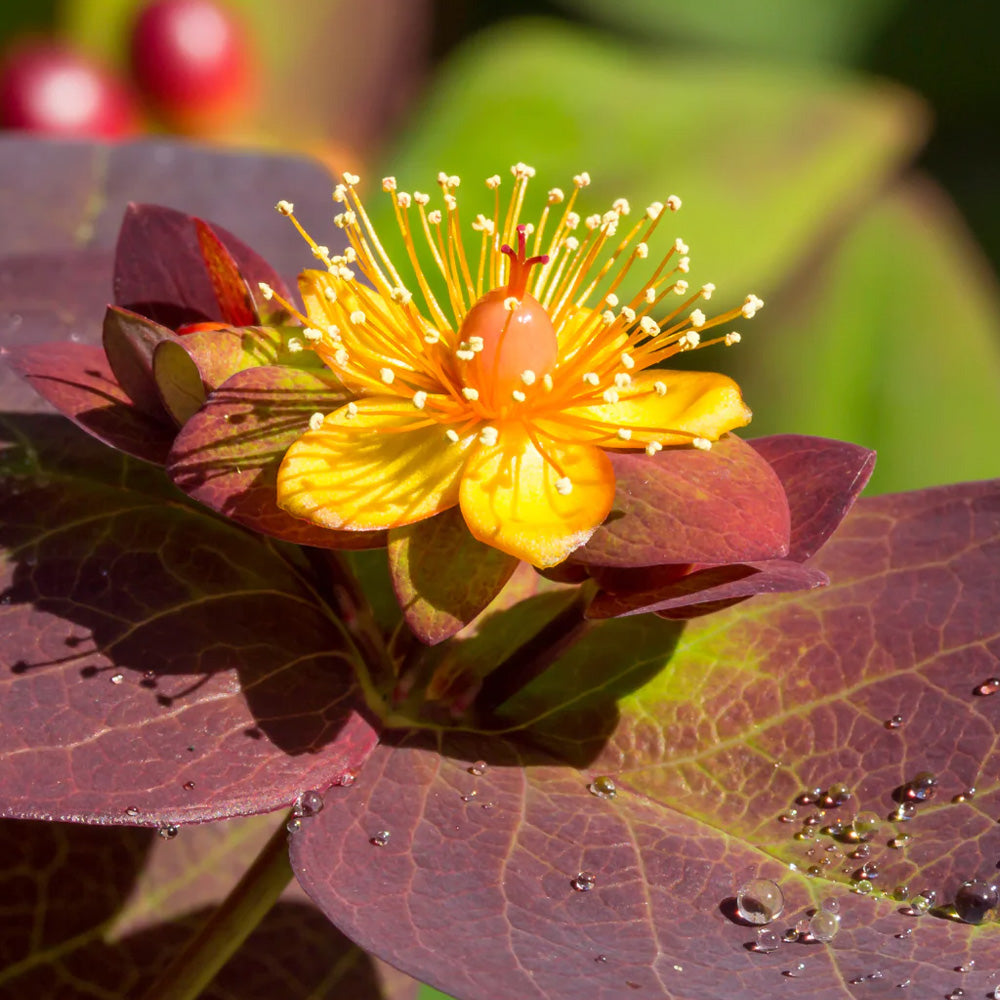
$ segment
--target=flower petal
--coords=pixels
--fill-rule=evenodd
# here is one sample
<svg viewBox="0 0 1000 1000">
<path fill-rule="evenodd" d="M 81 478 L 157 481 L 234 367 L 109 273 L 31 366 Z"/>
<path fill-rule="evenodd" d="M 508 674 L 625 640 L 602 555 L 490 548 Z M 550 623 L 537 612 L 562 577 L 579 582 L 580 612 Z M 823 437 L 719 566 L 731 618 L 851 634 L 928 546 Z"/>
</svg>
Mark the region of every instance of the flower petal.
<svg viewBox="0 0 1000 1000">
<path fill-rule="evenodd" d="M 479 540 L 543 568 L 560 563 L 591 536 L 609 512 L 615 493 L 614 475 L 609 459 L 601 450 L 587 445 L 541 440 L 545 455 L 538 450 L 524 426 L 518 423 L 503 423 L 496 445 L 481 445 L 472 453 L 462 477 L 460 495 L 461 510 L 472 534 Z M 565 477 L 572 485 L 571 492 L 561 493 L 556 483 Z"/>
<path fill-rule="evenodd" d="M 743 401 L 737 383 L 723 375 L 706 372 L 672 371 L 651 369 L 634 376 L 629 386 L 618 390 L 619 402 L 570 407 L 542 425 L 561 438 L 602 444 L 606 447 L 625 448 L 644 448 L 652 439 L 664 446 L 690 444 L 693 438 L 716 440 L 728 431 L 747 424 L 753 415 Z M 632 432 L 628 440 L 618 436 L 618 428 L 625 428 Z M 662 396 L 657 390 L 657 382 L 666 389 Z"/>
<path fill-rule="evenodd" d="M 358 400 L 329 414 L 320 429 L 308 431 L 289 448 L 278 471 L 278 504 L 288 512 L 330 529 L 368 530 L 406 525 L 440 512 L 458 503 L 458 479 L 475 436 L 469 435 L 452 444 L 446 437 L 445 428 L 437 422 L 431 423 L 407 401 L 398 397 L 378 396 Z"/>
</svg>

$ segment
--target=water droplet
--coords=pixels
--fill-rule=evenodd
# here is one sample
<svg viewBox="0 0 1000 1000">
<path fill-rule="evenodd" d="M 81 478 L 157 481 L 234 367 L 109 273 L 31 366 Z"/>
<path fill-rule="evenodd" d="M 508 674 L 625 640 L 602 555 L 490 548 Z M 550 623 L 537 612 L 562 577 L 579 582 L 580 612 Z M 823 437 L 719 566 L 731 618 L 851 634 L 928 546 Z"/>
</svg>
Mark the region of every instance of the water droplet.
<svg viewBox="0 0 1000 1000">
<path fill-rule="evenodd" d="M 924 890 L 911 898 L 909 902 L 909 907 L 914 915 L 920 915 L 929 911 L 934 904 L 936 897 L 936 892 L 929 890 Z"/>
<path fill-rule="evenodd" d="M 784 909 L 784 897 L 780 888 L 773 880 L 758 878 L 749 881 L 740 886 L 737 892 L 737 909 L 740 917 L 752 924 L 767 924 L 779 916 Z"/>
<path fill-rule="evenodd" d="M 600 954 L 595 957 L 594 961 L 602 964 L 607 962 L 608 960 L 607 956 Z"/>
<path fill-rule="evenodd" d="M 794 838 L 801 841 L 804 840 L 810 840 L 814 839 L 814 834 L 812 830 L 806 827 L 805 827 L 794 834 Z"/>
<path fill-rule="evenodd" d="M 878 831 L 881 825 L 881 819 L 874 811 L 864 811 L 855 815 L 852 822 L 852 829 L 857 838 L 862 841 L 867 841 L 873 838 Z"/>
<path fill-rule="evenodd" d="M 904 724 L 904 718 L 900 715 L 894 715 L 894 716 L 886 720 L 884 724 L 885 728 L 891 730 L 896 730 L 901 728 Z"/>
<path fill-rule="evenodd" d="M 865 859 L 869 857 L 871 852 L 870 846 L 867 844 L 861 844 L 849 855 L 853 859 Z"/>
<path fill-rule="evenodd" d="M 337 776 L 332 783 L 334 786 L 345 787 L 349 787 L 354 784 L 357 779 L 357 772 L 349 769 Z"/>
<path fill-rule="evenodd" d="M 873 891 L 874 887 L 873 883 L 867 879 L 861 879 L 856 882 L 853 888 L 855 893 L 862 894 L 869 894 Z"/>
<path fill-rule="evenodd" d="M 808 917 L 804 917 L 797 921 L 794 929 L 797 935 L 801 937 L 808 935 L 810 932 L 809 928 L 810 924 L 810 921 Z"/>
<path fill-rule="evenodd" d="M 116 685 L 120 685 L 124 680 L 124 674 L 119 672 L 111 675 L 109 679 L 112 684 Z"/>
<path fill-rule="evenodd" d="M 312 816 L 322 811 L 324 805 L 324 801 L 320 792 L 316 790 L 306 790 L 299 798 L 295 806 L 295 814 L 304 817 Z"/>
<path fill-rule="evenodd" d="M 179 828 L 175 825 L 168 824 L 158 828 L 158 836 L 166 840 L 173 839 L 179 834 Z"/>
<path fill-rule="evenodd" d="M 869 980 L 881 980 L 884 976 L 884 972 L 881 970 L 876 970 L 865 977 Z"/>
<path fill-rule="evenodd" d="M 957 891 L 954 903 L 955 910 L 960 919 L 968 923 L 978 924 L 982 922 L 990 910 L 996 908 L 1000 902 L 1000 898 L 996 887 L 978 879 L 964 881 Z"/>
<path fill-rule="evenodd" d="M 868 861 L 863 864 L 859 870 L 859 872 L 862 878 L 875 879 L 879 877 L 880 871 L 877 863 L 873 861 Z"/>
<path fill-rule="evenodd" d="M 387 845 L 391 838 L 391 832 L 386 830 L 380 830 L 370 837 L 369 842 L 374 846 L 379 847 L 383 847 Z"/>
<path fill-rule="evenodd" d="M 896 822 L 905 822 L 911 820 L 916 814 L 916 808 L 913 802 L 903 802 L 898 805 L 889 818 Z"/>
<path fill-rule="evenodd" d="M 900 939 L 905 939 L 909 938 L 912 934 L 912 927 L 910 927 L 905 929 L 905 930 L 894 935 L 895 938 Z"/>
<path fill-rule="evenodd" d="M 802 792 L 795 800 L 799 805 L 813 805 L 823 794 L 823 788 L 817 787 Z"/>
<path fill-rule="evenodd" d="M 840 915 L 821 907 L 812 917 L 808 925 L 808 933 L 817 940 L 823 942 L 828 942 L 833 940 L 839 930 L 840 924 Z"/>
<path fill-rule="evenodd" d="M 587 871 L 581 871 L 571 880 L 570 884 L 573 889 L 578 892 L 587 892 L 593 889 L 596 884 L 597 877 L 593 872 Z"/>
<path fill-rule="evenodd" d="M 469 792 L 461 795 L 460 797 L 462 801 L 467 803 L 474 800 L 477 796 L 478 792 L 474 789 Z"/>
<path fill-rule="evenodd" d="M 754 950 L 764 953 L 770 953 L 778 949 L 781 943 L 781 938 L 775 930 L 767 927 L 762 927 L 757 930 L 756 939 L 754 945 Z"/>
<path fill-rule="evenodd" d="M 155 670 L 148 670 L 143 673 L 143 680 L 147 682 L 151 682 L 156 680 L 157 676 Z"/>
<path fill-rule="evenodd" d="M 609 799 L 614 798 L 617 793 L 617 789 L 615 783 L 611 777 L 603 775 L 595 778 L 588 786 L 588 791 L 594 796 L 605 799 Z"/>
<path fill-rule="evenodd" d="M 124 810 L 125 814 L 131 817 L 138 815 L 139 811 L 138 807 L 133 806 L 129 806 Z"/>
<path fill-rule="evenodd" d="M 784 823 L 789 824 L 795 822 L 798 814 L 797 809 L 791 809 L 784 813 L 778 816 L 778 821 Z"/>
<path fill-rule="evenodd" d="M 481 804 L 481 808 L 485 811 L 491 811 L 495 807 L 495 803 L 493 801 L 489 801 Z"/>
<path fill-rule="evenodd" d="M 286 826 L 287 831 L 294 834 L 300 830 L 302 826 L 302 822 L 299 817 L 293 816 L 287 821 Z"/>
<path fill-rule="evenodd" d="M 799 936 L 798 931 L 791 927 L 790 929 L 786 930 L 782 937 L 782 940 L 787 943 L 793 943 L 797 941 Z"/>
<path fill-rule="evenodd" d="M 806 966 L 804 962 L 800 962 L 790 969 L 783 970 L 783 975 L 784 975 L 790 978 L 795 978 L 803 974 L 806 970 Z"/>
<path fill-rule="evenodd" d="M 820 906 L 821 909 L 834 914 L 839 914 L 841 907 L 840 899 L 836 897 L 827 897 L 821 901 Z"/>
<path fill-rule="evenodd" d="M 910 890 L 908 885 L 904 884 L 901 884 L 896 886 L 893 892 L 893 898 L 899 901 L 907 901 L 910 896 Z"/>
<path fill-rule="evenodd" d="M 947 1000 L 961 1000 L 965 995 L 965 991 L 960 988 L 954 988 L 947 996 Z"/>
<path fill-rule="evenodd" d="M 974 786 L 968 788 L 954 796 L 952 800 L 953 803 L 957 804 L 969 801 L 975 797 L 976 793 L 976 789 Z"/>
<path fill-rule="evenodd" d="M 956 971 L 965 974 L 973 972 L 976 964 L 974 959 L 971 959 L 956 968 Z"/>
<path fill-rule="evenodd" d="M 806 873 L 807 877 L 813 878 L 818 877 L 822 875 L 822 869 L 817 865 L 811 865 L 806 869 Z"/>
<path fill-rule="evenodd" d="M 908 988 L 911 984 L 912 981 L 910 979 L 906 979 L 901 981 L 901 982 L 897 984 L 897 988 L 902 989 Z"/>
<path fill-rule="evenodd" d="M 902 834 L 892 838 L 888 842 L 889 847 L 897 850 L 902 848 L 913 838 L 907 834 Z"/>
<path fill-rule="evenodd" d="M 803 826 L 814 827 L 821 825 L 823 817 L 823 813 L 815 813 L 806 817 L 803 821 Z"/>
<path fill-rule="evenodd" d="M 469 773 L 475 776 L 482 776 L 488 771 L 488 763 L 482 760 L 477 760 L 468 767 L 468 773 Z"/>
<path fill-rule="evenodd" d="M 904 786 L 903 793 L 907 799 L 919 801 L 925 801 L 933 796 L 937 785 L 937 778 L 932 772 L 924 771 L 919 773 Z"/>
<path fill-rule="evenodd" d="M 990 996 L 995 1000 L 1000 1000 L 1000 986 L 996 986 Z"/>
<path fill-rule="evenodd" d="M 832 784 L 827 790 L 826 799 L 834 806 L 838 806 L 844 804 L 851 796 L 851 789 L 844 783 L 840 782 Z"/>
</svg>

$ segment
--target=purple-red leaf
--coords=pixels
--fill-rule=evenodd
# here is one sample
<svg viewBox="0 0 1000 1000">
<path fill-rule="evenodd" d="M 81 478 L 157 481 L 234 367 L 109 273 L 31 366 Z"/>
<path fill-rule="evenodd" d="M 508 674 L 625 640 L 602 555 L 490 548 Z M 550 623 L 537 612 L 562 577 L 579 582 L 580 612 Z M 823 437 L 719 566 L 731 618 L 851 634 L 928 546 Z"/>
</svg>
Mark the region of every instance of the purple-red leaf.
<svg viewBox="0 0 1000 1000">
<path fill-rule="evenodd" d="M 141 996 L 231 890 L 279 820 L 273 816 L 181 828 L 174 839 L 162 839 L 149 830 L 92 828 L 80 825 L 15 821 L 0 822 L 0 894 L 5 902 L 0 917 L 0 995 L 14 997 Z M 290 887 L 200 996 L 214 1000 L 253 1000 L 279 996 L 294 1000 L 332 989 L 357 1000 L 412 1000 L 419 986 L 364 954 L 332 927 L 295 886 Z"/>
<path fill-rule="evenodd" d="M 458 508 L 453 508 L 432 518 L 389 532 L 388 554 L 393 586 L 407 622 L 416 635 L 425 643 L 436 644 L 456 634 L 493 600 L 510 578 L 518 564 L 516 558 L 478 541 L 471 535 Z"/>
<path fill-rule="evenodd" d="M 784 486 L 790 508 L 791 536 L 788 558 L 802 563 L 816 553 L 844 518 L 867 483 L 874 469 L 876 456 L 873 451 L 847 442 L 807 436 L 788 434 L 753 439 L 747 442 L 770 463 Z"/>
<path fill-rule="evenodd" d="M 101 441 L 130 455 L 159 464 L 165 462 L 173 437 L 173 428 L 138 408 L 118 384 L 102 349 L 82 344 L 59 343 L 4 349 L 3 354 L 9 366 L 23 376 L 41 396 L 83 429 Z"/>
<path fill-rule="evenodd" d="M 108 363 L 116 380 L 126 394 L 139 409 L 163 423 L 168 420 L 153 373 L 153 358 L 156 347 L 162 342 L 177 339 L 171 331 L 140 315 L 111 305 L 105 312 L 102 342 Z"/>
<path fill-rule="evenodd" d="M 252 294 L 233 257 L 211 226 L 197 218 L 194 222 L 198 242 L 215 296 L 218 311 L 215 318 L 233 326 L 251 326 L 261 321 Z M 277 276 L 272 274 L 271 281 L 277 280 Z"/>
<path fill-rule="evenodd" d="M 288 292 L 280 278 L 260 256 L 221 227 L 211 226 L 182 212 L 164 206 L 131 203 L 125 211 L 116 247 L 113 285 L 115 303 L 173 329 L 185 324 L 215 321 L 235 322 L 238 314 L 249 325 L 259 321 L 245 281 L 265 281 L 287 299 Z"/>
<path fill-rule="evenodd" d="M 6 419 L 0 499 L 0 541 L 4 554 L 0 576 L 0 622 L 6 667 L 0 677 L 0 815 L 159 825 L 266 811 L 288 804 L 304 789 L 324 787 L 363 761 L 377 739 L 373 728 L 355 709 L 361 703 L 353 675 L 358 655 L 342 626 L 317 599 L 313 585 L 265 541 L 183 502 L 159 470 L 135 466 L 82 437 L 63 421 L 40 416 Z"/>
<path fill-rule="evenodd" d="M 307 429 L 311 414 L 336 408 L 344 400 L 343 389 L 331 373 L 279 367 L 258 367 L 238 373 L 214 393 L 179 433 L 168 461 L 168 472 L 179 487 L 200 502 L 253 529 L 289 541 L 329 548 L 367 548 L 385 545 L 385 532 L 354 532 L 323 529 L 289 515 L 276 505 L 276 473 L 286 449 Z"/>
<path fill-rule="evenodd" d="M 413 736 L 376 750 L 357 786 L 337 790 L 337 802 L 293 839 L 292 860 L 301 882 L 332 920 L 362 946 L 464 1000 L 605 1000 L 632 995 L 705 1000 L 746 1000 L 805 990 L 816 1000 L 842 1000 L 849 980 L 881 973 L 858 988 L 871 990 L 911 981 L 914 996 L 987 995 L 1000 957 L 1000 936 L 939 915 L 908 916 L 891 894 L 899 886 L 934 891 L 946 907 L 964 879 L 996 875 L 1000 699 L 973 693 L 1000 668 L 1000 482 L 944 488 L 862 501 L 813 561 L 833 585 L 807 594 L 767 597 L 687 626 L 648 616 L 599 623 L 546 673 L 503 707 L 506 734 Z M 782 934 L 831 896 L 840 902 L 841 928 L 831 944 L 785 944 L 773 955 L 755 951 L 756 929 L 732 917 L 736 889 L 754 875 L 776 879 L 785 893 L 785 911 L 771 927 Z M 857 844 L 823 827 L 869 809 L 882 818 L 867 851 L 878 872 L 870 897 L 853 892 Z M 938 795 L 907 820 L 886 820 L 905 798 L 901 790 L 922 770 L 937 775 Z M 796 799 L 806 790 L 845 782 L 853 795 L 814 823 Z M 618 794 L 605 800 L 587 791 L 598 775 L 612 776 Z M 577 891 L 571 883 L 584 870 L 595 875 L 591 891 Z M 469 772 L 476 760 L 487 762 L 485 773 Z M 973 972 L 955 972 L 974 958 Z"/>
<path fill-rule="evenodd" d="M 584 564 L 619 567 L 654 565 L 664 563 L 726 563 L 782 557 L 788 551 L 789 511 L 782 484 L 771 467 L 751 446 L 731 435 L 716 443 L 709 453 L 694 449 L 670 449 L 652 457 L 634 453 L 610 453 L 617 481 L 616 498 L 610 515 L 585 546 L 573 553 L 573 560 Z"/>
</svg>

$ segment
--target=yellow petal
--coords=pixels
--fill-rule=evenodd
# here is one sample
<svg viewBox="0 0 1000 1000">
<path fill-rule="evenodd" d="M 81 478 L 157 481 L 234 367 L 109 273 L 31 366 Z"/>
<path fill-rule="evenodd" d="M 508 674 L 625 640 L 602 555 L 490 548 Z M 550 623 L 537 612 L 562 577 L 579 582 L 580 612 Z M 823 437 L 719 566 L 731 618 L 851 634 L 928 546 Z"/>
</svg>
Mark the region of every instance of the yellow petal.
<svg viewBox="0 0 1000 1000">
<path fill-rule="evenodd" d="M 542 437 L 538 438 L 550 462 L 542 455 L 520 423 L 501 424 L 496 445 L 479 445 L 471 454 L 461 481 L 460 500 L 462 513 L 474 537 L 541 568 L 557 565 L 588 539 L 610 511 L 615 491 L 614 472 L 605 453 L 589 445 L 557 443 Z"/>
<path fill-rule="evenodd" d="M 619 402 L 568 408 L 542 423 L 546 430 L 563 438 L 602 444 L 606 447 L 625 448 L 643 448 L 652 439 L 666 446 L 690 444 L 693 438 L 716 440 L 728 431 L 749 424 L 752 414 L 743 401 L 737 383 L 724 375 L 707 372 L 672 371 L 649 369 L 634 376 L 630 386 L 617 390 Z M 618 435 L 619 428 L 631 431 L 631 437 L 624 439 Z M 657 383 L 667 391 L 661 395 L 657 390 Z"/>
<path fill-rule="evenodd" d="M 446 427 L 428 420 L 404 398 L 380 396 L 360 399 L 328 415 L 319 429 L 308 431 L 289 448 L 279 469 L 277 491 L 279 506 L 294 515 L 331 529 L 368 530 L 401 526 L 433 515 L 458 503 L 459 477 L 475 435 L 468 435 L 454 444 L 446 436 Z"/>
</svg>

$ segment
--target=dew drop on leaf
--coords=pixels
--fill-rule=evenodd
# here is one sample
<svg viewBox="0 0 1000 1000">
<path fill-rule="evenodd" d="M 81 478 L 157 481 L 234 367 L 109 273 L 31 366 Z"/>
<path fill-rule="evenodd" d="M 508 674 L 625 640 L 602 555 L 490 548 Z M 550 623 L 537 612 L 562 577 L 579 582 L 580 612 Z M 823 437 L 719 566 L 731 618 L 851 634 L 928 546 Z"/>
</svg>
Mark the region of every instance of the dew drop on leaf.
<svg viewBox="0 0 1000 1000">
<path fill-rule="evenodd" d="M 740 917 L 752 924 L 766 924 L 779 917 L 784 908 L 784 897 L 780 888 L 773 880 L 758 878 L 749 881 L 740 886 L 737 892 L 737 910 Z"/>
<path fill-rule="evenodd" d="M 300 830 L 302 826 L 301 818 L 294 816 L 287 821 L 286 826 L 287 831 L 294 834 Z"/>
<path fill-rule="evenodd" d="M 488 763 L 482 760 L 477 760 L 470 765 L 467 772 L 475 776 L 481 776 L 485 774 L 488 768 Z"/>
<path fill-rule="evenodd" d="M 754 950 L 764 953 L 770 953 L 778 949 L 781 944 L 781 936 L 774 930 L 767 927 L 760 927 L 757 932 L 754 944 Z"/>
<path fill-rule="evenodd" d="M 954 796 L 952 801 L 955 805 L 969 801 L 975 797 L 976 791 L 976 787 L 970 787 Z"/>
<path fill-rule="evenodd" d="M 893 898 L 898 901 L 904 902 L 908 900 L 910 896 L 910 890 L 908 885 L 900 884 L 893 891 Z"/>
<path fill-rule="evenodd" d="M 937 782 L 936 776 L 930 772 L 925 771 L 919 773 L 909 782 L 904 786 L 903 794 L 908 800 L 925 801 L 933 797 Z"/>
<path fill-rule="evenodd" d="M 369 838 L 369 842 L 374 846 L 379 847 L 383 847 L 387 845 L 391 838 L 391 832 L 386 830 L 382 830 L 377 832 Z"/>
<path fill-rule="evenodd" d="M 570 884 L 573 889 L 578 892 L 586 892 L 592 890 L 596 884 L 597 878 L 593 872 L 587 871 L 581 871 L 571 880 Z"/>
<path fill-rule="evenodd" d="M 956 971 L 965 974 L 972 973 L 975 969 L 975 959 L 971 959 L 956 968 Z"/>
<path fill-rule="evenodd" d="M 889 847 L 897 850 L 902 848 L 912 839 L 910 835 L 906 834 L 902 834 L 892 838 L 888 842 Z"/>
<path fill-rule="evenodd" d="M 821 909 L 833 914 L 839 914 L 841 907 L 840 900 L 836 897 L 827 897 L 821 901 L 820 906 Z"/>
<path fill-rule="evenodd" d="M 111 675 L 109 679 L 112 684 L 116 685 L 120 685 L 124 680 L 124 674 L 119 672 Z"/>
<path fill-rule="evenodd" d="M 859 879 L 854 885 L 854 892 L 864 895 L 870 894 L 873 891 L 874 887 L 873 883 L 867 879 Z"/>
<path fill-rule="evenodd" d="M 192 781 L 188 781 L 183 784 L 184 790 L 188 791 L 192 791 L 195 787 L 195 783 Z"/>
<path fill-rule="evenodd" d="M 477 796 L 478 792 L 474 789 L 469 792 L 461 795 L 460 797 L 462 801 L 467 803 L 473 801 Z"/>
<path fill-rule="evenodd" d="M 936 897 L 935 891 L 924 890 L 911 898 L 909 902 L 910 910 L 916 915 L 920 915 L 929 911 L 934 904 Z"/>
<path fill-rule="evenodd" d="M 127 816 L 133 817 L 139 814 L 139 810 L 136 806 L 128 806 L 124 811 Z"/>
<path fill-rule="evenodd" d="M 851 790 L 845 783 L 839 782 L 833 784 L 828 788 L 825 796 L 824 805 L 838 806 L 844 804 L 851 796 Z"/>
<path fill-rule="evenodd" d="M 157 832 L 160 838 L 167 840 L 173 839 L 179 834 L 179 829 L 176 825 L 168 824 L 158 828 Z"/>
<path fill-rule="evenodd" d="M 880 817 L 874 811 L 864 811 L 855 815 L 852 824 L 852 830 L 858 840 L 867 841 L 873 838 L 877 833 L 881 825 Z"/>
<path fill-rule="evenodd" d="M 595 957 L 595 962 L 603 964 L 608 962 L 607 956 L 600 954 Z"/>
<path fill-rule="evenodd" d="M 335 778 L 331 785 L 342 787 L 349 787 L 354 784 L 357 778 L 357 773 L 352 770 L 346 770 Z"/>
<path fill-rule="evenodd" d="M 840 915 L 821 907 L 811 918 L 808 925 L 808 933 L 817 940 L 823 942 L 828 942 L 833 940 L 840 928 Z"/>
<path fill-rule="evenodd" d="M 961 1000 L 961 998 L 965 997 L 965 991 L 960 988 L 955 988 L 948 994 L 946 1000 Z"/>
<path fill-rule="evenodd" d="M 900 715 L 895 715 L 886 720 L 884 724 L 885 728 L 891 730 L 899 730 L 904 724 L 904 718 Z"/>
<path fill-rule="evenodd" d="M 791 968 L 783 971 L 783 975 L 784 975 L 790 978 L 794 978 L 804 974 L 806 970 L 806 966 L 804 962 L 800 962 Z"/>
<path fill-rule="evenodd" d="M 986 917 L 989 911 L 997 907 L 1000 902 L 1000 898 L 996 887 L 978 879 L 964 881 L 956 893 L 954 904 L 956 912 L 960 919 L 967 923 L 977 924 L 982 922 Z"/>
<path fill-rule="evenodd" d="M 914 818 L 916 814 L 916 806 L 911 802 L 903 802 L 898 805 L 889 818 L 896 822 L 906 822 Z"/>
<path fill-rule="evenodd" d="M 797 809 L 791 809 L 778 816 L 778 821 L 784 823 L 789 824 L 795 822 L 798 814 Z"/>
<path fill-rule="evenodd" d="M 316 790 L 306 790 L 300 797 L 294 808 L 295 815 L 307 817 L 315 815 L 324 809 L 324 801 L 320 792 Z"/>
<path fill-rule="evenodd" d="M 605 799 L 610 799 L 615 797 L 617 793 L 617 789 L 615 783 L 611 777 L 606 775 L 602 775 L 595 778 L 588 786 L 588 791 L 594 796 Z"/>
<path fill-rule="evenodd" d="M 974 694 L 985 697 L 993 695 L 1000 690 L 1000 678 L 992 677 L 979 684 L 974 690 Z"/>
</svg>

